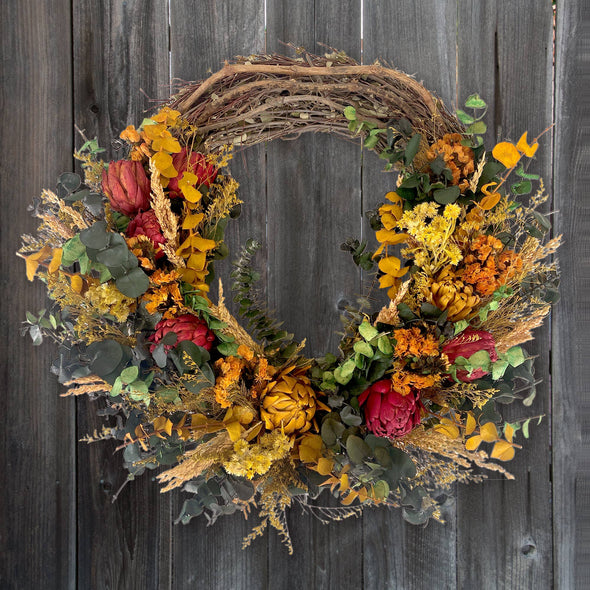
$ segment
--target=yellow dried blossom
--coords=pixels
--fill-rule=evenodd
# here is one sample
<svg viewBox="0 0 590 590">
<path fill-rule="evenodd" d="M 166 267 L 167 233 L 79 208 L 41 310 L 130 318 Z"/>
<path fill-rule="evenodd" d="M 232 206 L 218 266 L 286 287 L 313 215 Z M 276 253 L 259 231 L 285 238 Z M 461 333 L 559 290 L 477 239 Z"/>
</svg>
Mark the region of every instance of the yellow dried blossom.
<svg viewBox="0 0 590 590">
<path fill-rule="evenodd" d="M 438 207 L 434 202 L 419 204 L 410 211 L 406 211 L 398 222 L 397 227 L 406 231 L 412 239 L 408 240 L 410 247 L 401 251 L 404 256 L 414 258 L 415 265 L 423 269 L 428 275 L 432 276 L 442 268 L 448 265 L 456 266 L 462 259 L 462 253 L 456 241 L 455 230 L 457 221 L 461 213 L 461 207 L 455 204 L 447 204 L 441 216 Z"/>
<path fill-rule="evenodd" d="M 273 462 L 281 459 L 287 455 L 291 448 L 293 443 L 289 437 L 277 429 L 269 433 L 262 435 L 258 443 L 249 444 L 246 440 L 240 439 L 234 443 L 234 454 L 222 465 L 229 474 L 245 477 L 252 479 L 257 475 L 263 475 L 269 470 Z"/>
<path fill-rule="evenodd" d="M 125 296 L 111 283 L 96 284 L 90 283 L 88 289 L 85 294 L 85 298 L 96 311 L 101 314 L 110 314 L 119 322 L 124 322 L 132 311 L 134 311 L 135 304 L 135 300 Z"/>
</svg>

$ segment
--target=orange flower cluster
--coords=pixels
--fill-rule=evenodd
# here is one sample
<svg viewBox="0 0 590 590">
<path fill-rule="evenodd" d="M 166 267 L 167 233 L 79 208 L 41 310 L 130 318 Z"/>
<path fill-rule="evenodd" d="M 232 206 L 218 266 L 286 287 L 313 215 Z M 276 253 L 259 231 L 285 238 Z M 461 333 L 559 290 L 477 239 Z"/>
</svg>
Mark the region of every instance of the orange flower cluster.
<svg viewBox="0 0 590 590">
<path fill-rule="evenodd" d="M 470 253 L 464 258 L 465 266 L 461 273 L 462 282 L 474 285 L 475 290 L 480 296 L 491 296 L 497 288 L 503 285 L 516 273 L 522 269 L 522 258 L 512 250 L 504 250 L 504 246 L 501 241 L 492 236 L 480 235 L 470 244 Z"/>
<path fill-rule="evenodd" d="M 394 331 L 394 337 L 396 341 L 395 350 L 396 356 L 401 359 L 410 356 L 418 357 L 439 355 L 439 344 L 435 337 L 431 334 L 423 335 L 419 328 L 414 327 L 409 329 L 399 329 Z"/>
<path fill-rule="evenodd" d="M 179 289 L 179 274 L 175 269 L 167 273 L 162 270 L 156 270 L 150 277 L 150 289 L 142 296 L 142 300 L 147 303 L 146 310 L 150 313 L 154 313 L 163 305 L 167 306 L 163 318 L 167 319 L 175 316 L 175 312 L 181 309 L 184 305 L 182 296 Z"/>
<path fill-rule="evenodd" d="M 215 362 L 215 367 L 219 372 L 214 388 L 215 397 L 217 402 L 223 409 L 232 406 L 230 399 L 232 388 L 239 387 L 245 371 L 251 374 L 253 382 L 247 393 L 254 399 L 258 398 L 268 382 L 272 380 L 275 370 L 265 357 L 258 357 L 247 346 L 241 345 L 238 349 L 239 357 L 230 356 L 221 358 Z"/>
<path fill-rule="evenodd" d="M 446 167 L 450 169 L 453 177 L 452 184 L 459 186 L 462 192 L 468 188 L 469 184 L 467 177 L 474 172 L 474 155 L 471 148 L 461 145 L 463 138 L 459 133 L 444 135 L 442 139 L 432 144 L 426 153 L 426 157 L 431 161 L 435 160 L 440 154 L 443 157 Z"/>
<path fill-rule="evenodd" d="M 421 391 L 436 385 L 441 381 L 441 376 L 436 374 L 424 375 L 403 371 L 395 371 L 392 376 L 393 389 L 402 395 L 405 396 L 411 393 L 413 389 Z"/>
</svg>

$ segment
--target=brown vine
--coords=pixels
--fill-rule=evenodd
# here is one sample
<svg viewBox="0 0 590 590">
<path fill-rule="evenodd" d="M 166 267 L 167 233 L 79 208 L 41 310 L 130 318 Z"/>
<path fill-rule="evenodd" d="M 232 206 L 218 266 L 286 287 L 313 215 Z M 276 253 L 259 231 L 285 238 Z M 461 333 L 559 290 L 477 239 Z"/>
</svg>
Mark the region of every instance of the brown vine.
<svg viewBox="0 0 590 590">
<path fill-rule="evenodd" d="M 443 103 L 412 77 L 402 72 L 379 65 L 359 65 L 356 61 L 342 53 L 335 52 L 324 56 L 305 54 L 301 57 L 293 58 L 277 55 L 255 55 L 236 58 L 235 63 L 229 63 L 206 80 L 185 85 L 171 100 L 169 106 L 180 111 L 189 122 L 196 126 L 206 151 L 213 151 L 227 144 L 245 146 L 275 139 L 293 139 L 306 132 L 325 132 L 350 137 L 348 122 L 343 113 L 347 106 L 355 107 L 359 120 L 373 123 L 379 128 L 395 127 L 395 122 L 403 118 L 408 120 L 414 131 L 422 135 L 422 149 L 445 135 L 462 131 L 462 125 L 445 107 Z M 387 145 L 383 135 L 373 149 L 379 154 Z"/>
</svg>

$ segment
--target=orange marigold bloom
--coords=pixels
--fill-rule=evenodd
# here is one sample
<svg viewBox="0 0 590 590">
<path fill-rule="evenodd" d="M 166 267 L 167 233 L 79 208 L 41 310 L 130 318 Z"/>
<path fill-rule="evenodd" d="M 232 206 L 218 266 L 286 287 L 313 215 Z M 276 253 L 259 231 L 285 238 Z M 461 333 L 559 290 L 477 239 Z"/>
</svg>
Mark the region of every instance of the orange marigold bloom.
<svg viewBox="0 0 590 590">
<path fill-rule="evenodd" d="M 423 390 L 437 385 L 441 379 L 440 375 L 421 375 L 404 371 L 395 371 L 392 376 L 392 382 L 394 390 L 404 396 L 409 395 L 413 390 Z"/>
<path fill-rule="evenodd" d="M 461 191 L 466 190 L 469 186 L 468 176 L 474 172 L 474 155 L 471 148 L 461 145 L 463 137 L 457 133 L 444 135 L 442 139 L 430 146 L 426 153 L 426 157 L 431 161 L 435 160 L 440 154 L 443 157 L 446 167 L 450 169 L 453 177 L 452 184 L 460 187 Z"/>
<path fill-rule="evenodd" d="M 394 331 L 394 337 L 396 340 L 395 353 L 397 357 L 402 358 L 409 356 L 431 356 L 439 354 L 439 342 L 430 334 L 423 336 L 419 328 L 414 327 L 409 329 L 399 329 Z"/>
<path fill-rule="evenodd" d="M 511 250 L 503 250 L 504 246 L 501 241 L 492 236 L 480 235 L 470 244 L 470 253 L 464 257 L 465 266 L 459 273 L 462 280 L 466 283 L 474 285 L 477 293 L 484 296 L 490 296 L 499 287 L 503 285 L 522 268 L 522 260 L 518 254 Z"/>
</svg>

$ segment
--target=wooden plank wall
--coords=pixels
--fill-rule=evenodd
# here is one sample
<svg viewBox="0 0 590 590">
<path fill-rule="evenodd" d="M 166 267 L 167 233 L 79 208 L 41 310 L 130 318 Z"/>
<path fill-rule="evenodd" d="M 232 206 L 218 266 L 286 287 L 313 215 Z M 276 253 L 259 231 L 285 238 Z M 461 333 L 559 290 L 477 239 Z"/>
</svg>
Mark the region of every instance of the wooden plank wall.
<svg viewBox="0 0 590 590">
<path fill-rule="evenodd" d="M 320 589 L 589 588 L 587 552 L 589 477 L 587 428 L 588 404 L 582 402 L 590 381 L 589 214 L 587 197 L 588 143 L 579 122 L 584 114 L 582 0 L 558 3 L 555 53 L 553 12 L 550 0 L 487 0 L 359 0 L 344 3 L 328 0 L 242 0 L 77 0 L 4 0 L 0 5 L 2 61 L 0 191 L 2 219 L 0 288 L 3 313 L 0 317 L 2 460 L 0 467 L 0 589 L 97 589 Z M 537 372 L 543 379 L 532 412 L 548 416 L 510 466 L 516 478 L 456 489 L 444 508 L 446 524 L 418 528 L 405 524 L 397 511 L 367 511 L 362 518 L 324 526 L 295 509 L 288 517 L 296 553 L 290 558 L 273 532 L 243 551 L 239 546 L 252 525 L 235 514 L 208 528 L 202 519 L 185 526 L 173 524 L 183 502 L 182 493 L 162 495 L 149 473 L 124 487 L 114 505 L 110 499 L 125 480 L 113 444 L 86 445 L 75 441 L 102 423 L 90 402 L 58 398 L 59 388 L 47 370 L 54 352 L 50 346 L 35 348 L 18 334 L 25 311 L 44 307 L 43 289 L 26 283 L 23 264 L 14 258 L 20 234 L 35 227 L 25 208 L 42 187 L 50 187 L 59 173 L 72 168 L 71 150 L 81 142 L 72 129 L 74 124 L 102 140 L 112 158 L 117 152 L 110 142 L 129 123 L 138 123 L 153 102 L 168 97 L 171 81 L 203 78 L 232 56 L 266 51 L 288 52 L 285 41 L 322 53 L 321 43 L 341 49 L 366 64 L 379 59 L 416 76 L 449 105 L 459 107 L 469 94 L 477 91 L 489 102 L 487 143 L 556 125 L 544 138 L 532 170 L 542 174 L 553 195 L 556 233 L 564 233 L 562 301 L 530 350 L 538 355 Z M 269 304 L 314 354 L 335 349 L 340 311 L 367 287 L 338 245 L 347 237 L 364 235 L 363 212 L 376 206 L 395 181 L 371 155 L 362 154 L 357 144 L 323 136 L 305 136 L 297 140 L 238 151 L 231 168 L 242 186 L 243 214 L 227 236 L 233 252 L 250 236 L 264 243 L 258 256 Z M 522 409 L 513 407 L 510 416 L 520 418 Z M 229 270 L 220 273 L 227 285 Z"/>
</svg>

